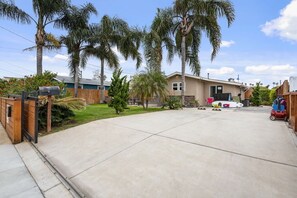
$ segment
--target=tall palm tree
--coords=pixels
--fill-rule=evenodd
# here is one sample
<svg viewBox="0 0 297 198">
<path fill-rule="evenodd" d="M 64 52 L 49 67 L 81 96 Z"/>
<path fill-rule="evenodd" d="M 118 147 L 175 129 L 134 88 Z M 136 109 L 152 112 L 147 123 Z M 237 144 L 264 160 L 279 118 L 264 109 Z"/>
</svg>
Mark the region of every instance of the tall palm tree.
<svg viewBox="0 0 297 198">
<path fill-rule="evenodd" d="M 14 5 L 11 1 L 0 0 L 0 16 L 6 16 L 7 18 L 15 20 L 22 23 L 29 23 L 33 22 L 36 26 L 37 30 L 35 36 L 35 46 L 25 49 L 27 50 L 31 50 L 36 48 L 37 74 L 42 74 L 43 68 L 42 70 L 43 49 L 45 48 L 49 49 L 56 48 L 60 47 L 58 42 L 52 34 L 47 34 L 45 30 L 46 26 L 50 24 L 54 23 L 62 16 L 62 12 L 69 6 L 69 0 L 32 0 L 33 10 L 36 16 L 36 18 L 28 14 Z"/>
<path fill-rule="evenodd" d="M 31 21 L 28 14 L 22 10 L 17 7 L 12 1 L 2 0 L 0 0 L 0 17 L 4 17 L 9 19 L 12 20 L 16 21 L 20 23 L 30 23 Z"/>
<path fill-rule="evenodd" d="M 164 16 L 172 16 L 170 17 L 163 17 L 163 23 L 169 24 L 173 24 L 173 30 L 178 54 L 181 58 L 182 82 L 182 89 L 181 94 L 182 100 L 181 100 L 184 105 L 185 83 L 185 71 L 186 63 L 188 63 L 193 73 L 199 76 L 200 74 L 200 65 L 198 55 L 202 32 L 206 32 L 206 36 L 208 37 L 213 49 L 211 56 L 211 60 L 213 60 L 217 54 L 221 43 L 221 34 L 220 27 L 217 20 L 221 17 L 225 17 L 228 23 L 228 27 L 231 25 L 235 18 L 235 12 L 232 3 L 227 0 L 175 0 L 172 7 L 167 9 L 162 10 Z"/>
<path fill-rule="evenodd" d="M 159 8 L 150 28 L 149 32 L 145 33 L 144 40 L 144 53 L 147 64 L 147 66 L 151 69 L 161 72 L 161 63 L 163 59 L 163 49 L 166 48 L 168 53 L 167 60 L 170 64 L 172 62 L 174 55 L 175 46 L 174 45 L 174 41 L 171 36 L 171 33 L 173 25 L 174 24 L 170 23 L 171 15 L 166 14 L 168 13 L 162 12 Z M 169 23 L 165 22 L 169 21 Z"/>
<path fill-rule="evenodd" d="M 65 10 L 62 18 L 57 21 L 55 25 L 59 27 L 64 28 L 68 31 L 68 35 L 61 37 L 61 42 L 65 44 L 68 50 L 68 53 L 70 57 L 69 66 L 71 73 L 74 78 L 74 97 L 78 97 L 79 70 L 80 67 L 83 68 L 85 67 L 87 60 L 85 56 L 81 56 L 85 49 L 86 50 L 88 45 L 87 41 L 91 35 L 91 30 L 88 22 L 91 14 L 98 14 L 95 8 L 92 4 L 88 3 L 80 7 L 72 6 Z"/>
<path fill-rule="evenodd" d="M 100 76 L 104 76 L 105 65 L 112 69 L 115 69 L 119 67 L 119 58 L 117 54 L 113 49 L 114 47 L 123 55 L 125 59 L 132 58 L 133 60 L 137 59 L 136 67 L 138 68 L 141 63 L 141 54 L 137 51 L 140 45 L 141 35 L 138 31 L 132 30 L 124 20 L 115 17 L 111 18 L 105 14 L 102 18 L 99 24 L 92 27 L 93 34 L 90 40 L 89 40 L 91 44 L 85 52 L 85 56 L 93 56 L 99 59 L 101 63 L 100 68 Z M 100 78 L 100 103 L 103 103 L 105 101 L 104 88 L 104 78 Z"/>
</svg>

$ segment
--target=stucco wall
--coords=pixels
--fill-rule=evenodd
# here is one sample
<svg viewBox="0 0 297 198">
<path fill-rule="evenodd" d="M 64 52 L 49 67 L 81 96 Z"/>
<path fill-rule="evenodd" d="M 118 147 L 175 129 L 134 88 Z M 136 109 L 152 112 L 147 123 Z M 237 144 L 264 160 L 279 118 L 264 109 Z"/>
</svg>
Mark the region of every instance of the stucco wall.
<svg viewBox="0 0 297 198">
<path fill-rule="evenodd" d="M 185 95 L 188 96 L 195 96 L 195 99 L 199 101 L 200 104 L 204 104 L 205 97 L 204 96 L 204 84 L 202 81 L 195 79 L 186 77 Z M 168 90 L 170 95 L 180 96 L 181 95 L 181 91 L 174 91 L 172 88 L 172 84 L 176 82 L 181 82 L 181 78 L 179 76 L 175 76 L 168 79 L 168 83 L 167 90 Z"/>
<path fill-rule="evenodd" d="M 206 98 L 210 97 L 210 87 L 213 86 L 222 86 L 223 88 L 223 93 L 231 93 L 233 97 L 234 96 L 238 96 L 238 94 L 241 93 L 241 99 L 244 99 L 244 92 L 243 90 L 240 92 L 240 88 L 241 87 L 232 85 L 216 83 L 209 82 L 205 82 L 205 88 L 204 93 Z"/>
<path fill-rule="evenodd" d="M 210 97 L 210 86 L 223 86 L 223 93 L 231 93 L 233 97 L 234 96 L 238 96 L 239 93 L 241 93 L 241 98 L 243 101 L 245 95 L 243 90 L 240 91 L 240 87 L 239 86 L 231 85 L 220 83 L 201 81 L 202 80 L 186 77 L 186 84 L 185 95 L 188 96 L 195 96 L 195 99 L 198 100 L 201 105 L 205 105 L 207 102 L 207 98 Z M 168 92 L 169 90 L 169 95 L 181 96 L 181 92 L 179 90 L 175 92 L 172 88 L 172 84 L 175 82 L 181 82 L 181 77 L 179 76 L 174 76 L 168 79 L 167 80 L 168 83 L 167 88 Z"/>
</svg>

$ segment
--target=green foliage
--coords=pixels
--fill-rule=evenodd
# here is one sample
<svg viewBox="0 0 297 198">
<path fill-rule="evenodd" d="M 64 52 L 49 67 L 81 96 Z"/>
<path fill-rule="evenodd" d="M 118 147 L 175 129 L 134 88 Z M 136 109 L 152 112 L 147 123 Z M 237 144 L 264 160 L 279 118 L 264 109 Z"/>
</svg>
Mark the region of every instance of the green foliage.
<svg viewBox="0 0 297 198">
<path fill-rule="evenodd" d="M 72 120 L 70 119 L 74 116 L 74 112 L 69 108 L 68 107 L 54 104 L 52 106 L 52 127 L 55 127 L 60 126 L 66 124 Z M 47 104 L 39 107 L 38 124 L 39 129 L 45 129 L 47 124 Z"/>
<path fill-rule="evenodd" d="M 264 105 L 271 105 L 270 100 L 270 89 L 269 91 L 268 87 L 260 87 L 259 93 L 260 91 L 261 104 Z"/>
<path fill-rule="evenodd" d="M 170 109 L 176 109 L 174 110 L 182 108 L 182 106 L 181 102 L 180 97 L 175 96 L 171 96 L 167 98 L 166 97 L 165 104 L 164 103 L 163 107 L 168 107 Z"/>
<path fill-rule="evenodd" d="M 6 96 L 9 94 L 16 94 L 20 95 L 22 91 L 31 92 L 38 91 L 39 87 L 42 86 L 59 86 L 61 90 L 65 87 L 64 83 L 61 83 L 54 80 L 54 79 L 57 75 L 48 71 L 46 71 L 41 75 L 35 75 L 27 76 L 26 75 L 24 79 L 10 79 L 9 81 L 3 80 L 0 79 L 0 96 Z"/>
<path fill-rule="evenodd" d="M 271 105 L 273 102 L 277 97 L 276 88 L 272 88 L 270 91 L 269 98 Z"/>
<path fill-rule="evenodd" d="M 110 87 L 108 94 L 111 98 L 111 100 L 109 104 L 109 107 L 113 107 L 115 110 L 117 114 L 124 111 L 125 107 L 126 109 L 127 107 L 129 96 L 129 83 L 127 80 L 127 76 L 125 76 L 121 77 L 122 71 L 121 69 L 118 69 L 113 72 L 113 75 Z"/>
<path fill-rule="evenodd" d="M 260 91 L 260 83 L 256 83 L 256 86 L 254 87 L 253 94 L 251 100 L 253 104 L 253 105 L 258 106 L 259 106 L 261 102 Z"/>
<path fill-rule="evenodd" d="M 137 75 L 133 77 L 133 79 L 131 83 L 131 90 L 130 92 L 131 96 L 136 97 L 140 99 L 142 103 L 144 108 L 149 108 L 148 107 L 148 101 L 154 98 L 155 97 L 159 98 L 162 101 L 164 101 L 167 95 L 167 88 L 166 90 L 167 82 L 166 77 L 164 73 L 157 71 L 148 69 L 148 70 Z M 146 102 L 146 107 L 145 107 L 144 103 L 145 104 Z"/>
</svg>

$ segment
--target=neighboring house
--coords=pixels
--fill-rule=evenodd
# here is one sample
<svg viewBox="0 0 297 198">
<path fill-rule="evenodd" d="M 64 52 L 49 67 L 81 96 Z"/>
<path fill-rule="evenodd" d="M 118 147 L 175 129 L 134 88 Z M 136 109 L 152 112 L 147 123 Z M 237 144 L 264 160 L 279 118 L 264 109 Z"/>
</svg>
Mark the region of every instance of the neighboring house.
<svg viewBox="0 0 297 198">
<path fill-rule="evenodd" d="M 88 79 L 84 78 L 80 78 L 79 81 L 79 88 L 82 89 L 86 89 L 99 90 L 100 88 L 100 84 L 99 80 Z M 60 82 L 62 82 L 66 84 L 66 88 L 74 88 L 74 81 L 72 77 L 64 76 L 58 76 L 54 79 Z M 104 90 L 108 90 L 110 86 L 111 82 L 105 81 L 104 84 Z"/>
<path fill-rule="evenodd" d="M 214 79 L 205 78 L 197 76 L 186 74 L 185 95 L 185 100 L 190 100 L 194 99 L 198 101 L 200 105 L 206 105 L 209 97 L 214 97 L 215 94 L 230 93 L 232 94 L 232 96 L 240 97 L 241 101 L 245 99 L 245 91 L 249 88 L 241 83 L 236 82 L 232 79 L 229 79 L 229 81 L 218 80 Z M 167 76 L 167 81 L 168 83 L 167 88 L 171 96 L 180 96 L 182 87 L 181 72 L 176 72 Z"/>
</svg>

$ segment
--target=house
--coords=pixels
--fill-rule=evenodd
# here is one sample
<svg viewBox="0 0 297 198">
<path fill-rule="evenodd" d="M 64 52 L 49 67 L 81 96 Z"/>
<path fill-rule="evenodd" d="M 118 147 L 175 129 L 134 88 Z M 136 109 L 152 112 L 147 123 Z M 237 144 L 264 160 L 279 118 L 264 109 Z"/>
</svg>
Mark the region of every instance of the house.
<svg viewBox="0 0 297 198">
<path fill-rule="evenodd" d="M 99 80 L 88 79 L 84 78 L 80 78 L 79 81 L 79 87 L 80 89 L 84 89 L 99 90 L 100 88 L 100 84 Z M 72 77 L 64 76 L 58 76 L 54 79 L 60 82 L 62 82 L 66 84 L 66 88 L 74 88 L 74 79 Z M 110 86 L 111 82 L 105 81 L 104 84 L 104 90 L 108 90 Z"/>
<path fill-rule="evenodd" d="M 232 97 L 235 98 L 237 97 L 238 99 L 243 100 L 245 99 L 245 94 L 244 94 L 248 87 L 240 83 L 234 81 L 234 79 L 229 79 L 228 81 L 213 79 L 205 78 L 203 77 L 186 74 L 185 95 L 185 102 L 192 100 L 197 100 L 200 105 L 206 105 L 208 101 L 208 98 L 214 97 L 216 93 L 217 94 L 231 93 Z M 171 96 L 180 96 L 181 94 L 182 85 L 181 72 L 175 72 L 167 76 L 167 83 L 168 81 L 167 89 Z"/>
</svg>

